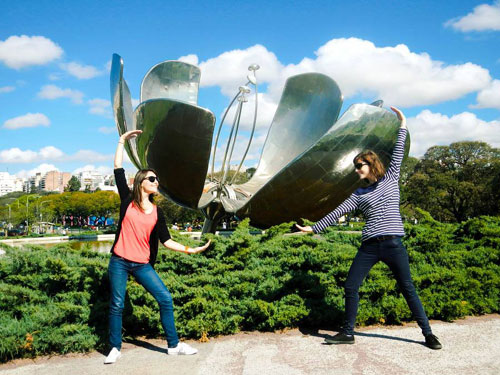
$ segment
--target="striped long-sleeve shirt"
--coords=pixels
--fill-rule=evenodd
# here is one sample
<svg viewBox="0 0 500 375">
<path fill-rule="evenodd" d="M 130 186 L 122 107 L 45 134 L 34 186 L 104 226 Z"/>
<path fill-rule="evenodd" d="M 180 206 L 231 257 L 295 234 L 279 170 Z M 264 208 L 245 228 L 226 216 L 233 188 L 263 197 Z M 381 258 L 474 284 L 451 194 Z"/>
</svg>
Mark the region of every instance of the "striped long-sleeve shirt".
<svg viewBox="0 0 500 375">
<path fill-rule="evenodd" d="M 362 232 L 362 240 L 364 241 L 370 238 L 385 235 L 393 235 L 404 236 L 404 230 L 399 208 L 400 202 L 399 180 L 401 164 L 404 156 L 404 148 L 407 132 L 406 128 L 400 128 L 396 144 L 394 148 L 389 168 L 384 176 L 375 183 L 365 188 L 359 188 L 348 198 L 334 210 L 315 224 L 312 228 L 315 233 L 319 233 L 329 226 L 336 222 L 342 216 L 358 208 L 362 211 L 366 219 L 366 224 Z"/>
</svg>

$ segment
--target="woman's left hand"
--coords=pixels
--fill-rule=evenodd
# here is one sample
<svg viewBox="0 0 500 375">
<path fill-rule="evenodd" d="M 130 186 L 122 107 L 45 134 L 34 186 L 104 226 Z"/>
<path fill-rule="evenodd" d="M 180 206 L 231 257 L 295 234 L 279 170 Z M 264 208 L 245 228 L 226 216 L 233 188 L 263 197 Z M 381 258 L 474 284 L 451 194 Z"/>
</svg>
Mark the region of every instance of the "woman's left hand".
<svg viewBox="0 0 500 375">
<path fill-rule="evenodd" d="M 297 224 L 294 225 L 302 232 L 309 233 L 313 233 L 313 230 L 311 226 L 305 226 L 303 227 Z"/>
<path fill-rule="evenodd" d="M 205 245 L 194 248 L 193 247 L 189 253 L 199 253 L 205 251 L 209 246 L 211 242 L 211 240 L 209 240 Z"/>
</svg>

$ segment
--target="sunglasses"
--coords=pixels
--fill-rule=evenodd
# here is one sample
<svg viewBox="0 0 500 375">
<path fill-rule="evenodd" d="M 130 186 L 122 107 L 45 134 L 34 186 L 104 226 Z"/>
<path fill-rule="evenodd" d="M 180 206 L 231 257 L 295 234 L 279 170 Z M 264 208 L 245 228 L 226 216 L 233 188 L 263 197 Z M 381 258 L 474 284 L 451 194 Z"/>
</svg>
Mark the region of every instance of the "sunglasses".
<svg viewBox="0 0 500 375">
<path fill-rule="evenodd" d="M 158 177 L 154 176 L 150 176 L 148 177 L 147 177 L 142 181 L 146 180 L 151 181 L 149 182 L 154 183 L 156 181 L 158 181 L 159 184 L 159 180 Z"/>
<path fill-rule="evenodd" d="M 357 163 L 353 166 L 355 166 L 355 169 L 360 170 L 364 165 L 368 165 L 368 166 L 371 164 L 367 163 Z"/>
</svg>

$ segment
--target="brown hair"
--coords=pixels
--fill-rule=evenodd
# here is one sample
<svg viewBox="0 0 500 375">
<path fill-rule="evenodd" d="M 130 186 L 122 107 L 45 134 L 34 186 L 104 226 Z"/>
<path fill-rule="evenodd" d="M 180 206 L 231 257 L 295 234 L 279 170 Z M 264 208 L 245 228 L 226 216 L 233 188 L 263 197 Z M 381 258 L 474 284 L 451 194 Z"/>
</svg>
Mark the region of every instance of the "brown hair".
<svg viewBox="0 0 500 375">
<path fill-rule="evenodd" d="M 155 171 L 152 169 L 140 169 L 136 174 L 134 178 L 134 182 L 132 192 L 132 201 L 137 207 L 143 211 L 143 209 L 141 203 L 142 194 L 141 193 L 141 185 L 144 180 L 145 179 L 148 172 L 152 172 L 156 175 L 157 175 Z M 149 197 L 150 202 L 154 203 L 154 194 L 150 194 Z"/>
<path fill-rule="evenodd" d="M 360 153 L 353 159 L 353 163 L 355 164 L 359 162 L 367 162 L 370 168 L 370 173 L 378 180 L 384 176 L 385 172 L 385 168 L 381 161 L 376 153 L 370 150 L 367 150 Z"/>
</svg>

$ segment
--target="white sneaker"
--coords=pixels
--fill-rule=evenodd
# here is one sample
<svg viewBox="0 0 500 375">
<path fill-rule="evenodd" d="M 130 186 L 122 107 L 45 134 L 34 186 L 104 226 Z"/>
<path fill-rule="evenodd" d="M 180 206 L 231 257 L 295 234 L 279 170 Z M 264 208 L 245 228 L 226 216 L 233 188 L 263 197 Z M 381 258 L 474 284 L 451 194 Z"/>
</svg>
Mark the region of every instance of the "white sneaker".
<svg viewBox="0 0 500 375">
<path fill-rule="evenodd" d="M 104 364 L 111 364 L 117 362 L 115 361 L 121 357 L 121 352 L 115 347 L 114 346 L 106 358 L 104 362 Z"/>
<path fill-rule="evenodd" d="M 172 355 L 192 355 L 197 354 L 198 350 L 185 343 L 180 343 L 174 348 L 168 348 L 167 350 L 167 354 Z"/>
</svg>

